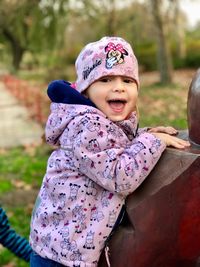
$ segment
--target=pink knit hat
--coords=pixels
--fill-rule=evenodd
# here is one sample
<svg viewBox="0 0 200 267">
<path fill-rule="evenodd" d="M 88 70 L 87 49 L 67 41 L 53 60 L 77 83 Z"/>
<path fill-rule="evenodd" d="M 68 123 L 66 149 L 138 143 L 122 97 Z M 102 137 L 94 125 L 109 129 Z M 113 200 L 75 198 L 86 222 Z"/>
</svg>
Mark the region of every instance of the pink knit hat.
<svg viewBox="0 0 200 267">
<path fill-rule="evenodd" d="M 112 75 L 117 76 L 115 75 L 125 76 L 133 78 L 136 82 L 139 87 L 138 64 L 137 60 L 129 43 L 128 43 L 123 39 L 119 37 L 104 37 L 98 41 L 91 43 L 87 44 L 82 50 L 77 58 L 75 64 L 77 75 L 76 85 L 76 89 L 80 92 L 82 92 L 90 86 L 94 82 L 100 78 L 104 76 Z"/>
</svg>

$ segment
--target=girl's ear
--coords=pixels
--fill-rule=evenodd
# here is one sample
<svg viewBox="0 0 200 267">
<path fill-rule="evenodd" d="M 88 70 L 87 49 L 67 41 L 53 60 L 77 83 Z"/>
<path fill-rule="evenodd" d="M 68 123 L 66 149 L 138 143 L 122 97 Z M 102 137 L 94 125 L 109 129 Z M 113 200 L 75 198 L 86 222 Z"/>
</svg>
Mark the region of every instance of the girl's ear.
<svg viewBox="0 0 200 267">
<path fill-rule="evenodd" d="M 85 97 L 88 98 L 90 98 L 88 96 L 87 89 L 81 94 Z"/>
</svg>

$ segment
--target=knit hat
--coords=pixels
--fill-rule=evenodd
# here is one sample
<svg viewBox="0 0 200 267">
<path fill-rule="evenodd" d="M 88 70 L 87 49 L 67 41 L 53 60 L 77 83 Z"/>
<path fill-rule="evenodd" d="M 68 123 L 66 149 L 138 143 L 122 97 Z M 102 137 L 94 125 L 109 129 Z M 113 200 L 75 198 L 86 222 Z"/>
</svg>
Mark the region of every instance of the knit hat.
<svg viewBox="0 0 200 267">
<path fill-rule="evenodd" d="M 91 43 L 87 44 L 82 50 L 78 56 L 75 64 L 77 75 L 76 85 L 76 89 L 81 93 L 86 89 L 94 82 L 100 78 L 104 76 L 112 75 L 116 76 L 118 75 L 133 78 L 136 82 L 139 87 L 138 63 L 130 44 L 123 39 L 119 37 L 104 37 L 98 41 Z"/>
</svg>

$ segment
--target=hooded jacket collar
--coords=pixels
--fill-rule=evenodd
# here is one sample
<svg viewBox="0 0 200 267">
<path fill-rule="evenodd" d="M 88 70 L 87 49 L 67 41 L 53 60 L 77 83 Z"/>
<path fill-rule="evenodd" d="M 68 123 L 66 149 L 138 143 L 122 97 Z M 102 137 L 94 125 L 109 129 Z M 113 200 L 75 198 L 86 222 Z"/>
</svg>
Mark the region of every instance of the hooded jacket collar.
<svg viewBox="0 0 200 267">
<path fill-rule="evenodd" d="M 54 145 L 59 145 L 59 139 L 63 132 L 71 121 L 76 117 L 79 116 L 84 116 L 88 114 L 95 114 L 105 118 L 109 120 L 105 115 L 105 114 L 98 109 L 94 107 L 83 105 L 62 104 L 60 103 L 52 103 L 51 106 L 51 113 L 48 119 L 45 132 L 46 132 L 46 138 L 48 143 Z M 122 129 L 122 130 L 127 136 L 129 140 L 132 140 L 136 134 L 138 126 L 138 122 L 136 114 L 136 112 L 133 112 L 130 117 L 126 120 L 114 123 L 116 124 L 116 125 Z"/>
</svg>

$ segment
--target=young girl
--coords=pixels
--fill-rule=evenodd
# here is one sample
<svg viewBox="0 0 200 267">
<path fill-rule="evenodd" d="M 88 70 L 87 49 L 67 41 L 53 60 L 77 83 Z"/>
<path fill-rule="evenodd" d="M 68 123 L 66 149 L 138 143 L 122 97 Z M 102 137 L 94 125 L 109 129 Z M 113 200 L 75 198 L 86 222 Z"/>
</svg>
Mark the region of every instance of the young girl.
<svg viewBox="0 0 200 267">
<path fill-rule="evenodd" d="M 8 218 L 5 211 L 1 206 L 0 208 L 0 244 L 7 248 L 9 250 L 17 256 L 28 262 L 29 262 L 30 258 L 30 253 L 31 255 L 32 250 L 30 246 L 28 241 L 24 238 L 19 235 L 11 228 L 9 223 Z"/>
<path fill-rule="evenodd" d="M 98 41 L 87 45 L 81 52 L 76 61 L 77 80 L 75 86 L 77 91 L 73 90 L 76 97 L 62 102 L 69 104 L 57 103 L 51 103 L 51 113 L 46 124 L 46 139 L 49 144 L 58 146 L 48 160 L 47 169 L 32 217 L 30 240 L 34 252 L 31 258 L 31 266 L 38 267 L 43 266 L 96 267 L 102 250 L 118 218 L 126 197 L 133 192 L 144 180 L 154 167 L 167 145 L 182 148 L 189 145 L 187 142 L 170 135 L 168 133 L 174 134 L 174 128 L 154 128 L 149 132 L 143 128 L 138 130 L 137 103 L 139 84 L 137 60 L 130 45 L 120 37 L 105 37 Z M 84 103 L 83 96 L 87 98 Z M 160 130 L 167 133 L 160 133 Z"/>
</svg>

